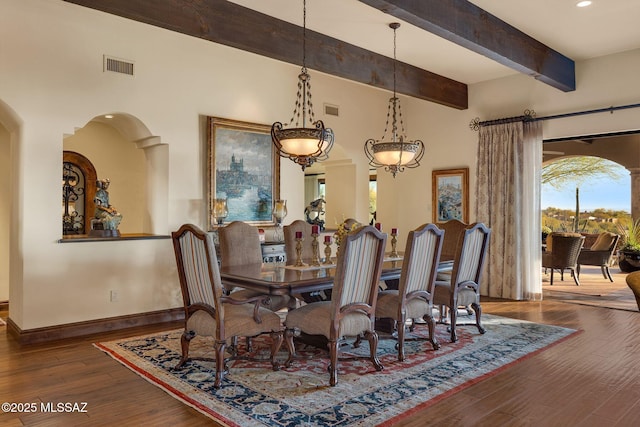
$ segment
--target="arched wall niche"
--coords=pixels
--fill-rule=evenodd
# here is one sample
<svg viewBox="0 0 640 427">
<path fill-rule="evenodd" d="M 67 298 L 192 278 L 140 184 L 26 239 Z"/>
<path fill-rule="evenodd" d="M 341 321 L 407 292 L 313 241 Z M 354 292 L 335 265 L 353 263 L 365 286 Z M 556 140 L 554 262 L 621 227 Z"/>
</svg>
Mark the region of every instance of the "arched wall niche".
<svg viewBox="0 0 640 427">
<path fill-rule="evenodd" d="M 63 146 L 65 151 L 75 151 L 87 157 L 95 166 L 98 179 L 109 179 L 111 183 L 109 189 L 109 202 L 124 216 L 119 228 L 121 234 L 168 234 L 167 218 L 168 166 L 168 146 L 161 143 L 161 137 L 152 135 L 146 125 L 136 117 L 127 113 L 116 112 L 95 116 L 71 135 L 65 135 Z"/>
</svg>

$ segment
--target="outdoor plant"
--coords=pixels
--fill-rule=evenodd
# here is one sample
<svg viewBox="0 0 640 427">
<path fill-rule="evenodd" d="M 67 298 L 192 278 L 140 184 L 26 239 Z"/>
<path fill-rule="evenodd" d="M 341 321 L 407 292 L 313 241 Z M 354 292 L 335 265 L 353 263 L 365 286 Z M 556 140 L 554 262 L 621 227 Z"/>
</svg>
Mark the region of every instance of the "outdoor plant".
<svg viewBox="0 0 640 427">
<path fill-rule="evenodd" d="M 620 234 L 622 242 L 621 249 L 622 251 L 635 252 L 640 252 L 640 217 L 639 219 L 622 222 L 618 224 L 618 230 Z"/>
</svg>

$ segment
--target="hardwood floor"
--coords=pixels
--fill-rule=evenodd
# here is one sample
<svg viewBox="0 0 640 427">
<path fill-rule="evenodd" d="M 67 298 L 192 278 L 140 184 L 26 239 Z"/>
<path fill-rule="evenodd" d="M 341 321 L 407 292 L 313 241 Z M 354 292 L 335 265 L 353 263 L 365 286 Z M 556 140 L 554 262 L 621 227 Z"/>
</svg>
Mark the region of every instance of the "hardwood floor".
<svg viewBox="0 0 640 427">
<path fill-rule="evenodd" d="M 640 426 L 640 313 L 567 303 L 557 299 L 546 298 L 543 302 L 523 302 L 488 300 L 482 302 L 483 312 L 492 314 L 579 329 L 582 333 L 510 367 L 498 374 L 414 414 L 397 425 L 421 427 L 426 426 Z M 85 413 L 0 413 L 0 426 L 104 426 L 109 425 L 130 426 L 149 425 L 194 426 L 215 425 L 213 421 L 168 395 L 92 346 L 96 342 L 163 330 L 175 325 L 160 325 L 38 345 L 20 346 L 6 335 L 6 326 L 0 326 L 0 402 L 29 403 L 52 402 L 87 403 Z M 582 285 L 607 290 L 613 287 L 624 288 L 624 274 L 614 274 L 616 283 L 611 284 L 600 277 L 583 272 L 581 279 Z M 6 318 L 7 312 L 0 311 L 0 317 Z"/>
</svg>

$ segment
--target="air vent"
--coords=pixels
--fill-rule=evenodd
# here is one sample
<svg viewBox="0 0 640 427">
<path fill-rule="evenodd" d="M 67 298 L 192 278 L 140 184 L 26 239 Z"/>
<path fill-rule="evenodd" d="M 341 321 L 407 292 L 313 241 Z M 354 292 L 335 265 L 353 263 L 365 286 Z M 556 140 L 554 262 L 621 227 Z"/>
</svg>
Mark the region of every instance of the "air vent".
<svg viewBox="0 0 640 427">
<path fill-rule="evenodd" d="M 133 62 L 104 55 L 103 67 L 103 71 L 115 72 L 132 76 L 134 75 L 134 64 Z"/>
<path fill-rule="evenodd" d="M 339 107 L 335 105 L 325 104 L 324 105 L 324 111 L 326 115 L 339 116 Z"/>
</svg>

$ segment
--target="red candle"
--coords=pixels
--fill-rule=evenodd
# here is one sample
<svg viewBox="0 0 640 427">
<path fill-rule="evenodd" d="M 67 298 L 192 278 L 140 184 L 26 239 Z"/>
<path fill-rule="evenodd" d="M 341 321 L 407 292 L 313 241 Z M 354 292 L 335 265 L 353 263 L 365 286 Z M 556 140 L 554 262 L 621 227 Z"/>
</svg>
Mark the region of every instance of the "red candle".
<svg viewBox="0 0 640 427">
<path fill-rule="evenodd" d="M 331 241 L 331 236 L 329 235 L 325 235 L 324 237 L 324 241 L 325 243 L 329 243 L 330 245 Z"/>
<path fill-rule="evenodd" d="M 319 226 L 317 225 L 312 225 L 312 234 L 318 234 L 319 232 Z"/>
<path fill-rule="evenodd" d="M 396 228 L 392 228 L 391 233 L 392 234 L 393 234 L 397 235 L 398 229 Z"/>
<path fill-rule="evenodd" d="M 380 231 L 381 231 L 381 223 L 375 223 L 375 228 Z"/>
<path fill-rule="evenodd" d="M 302 237 L 302 232 L 300 231 L 296 231 L 295 234 L 296 239 L 301 239 Z"/>
</svg>

